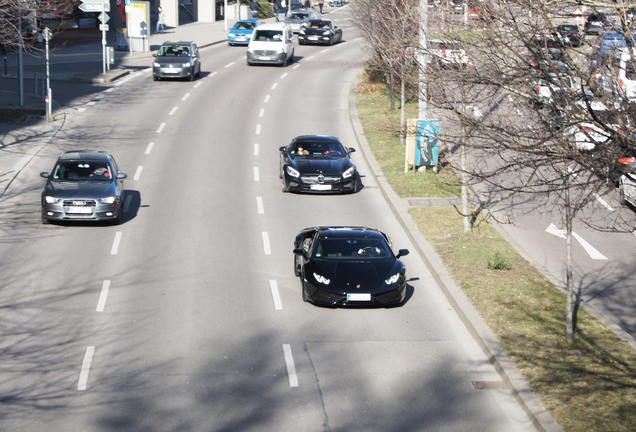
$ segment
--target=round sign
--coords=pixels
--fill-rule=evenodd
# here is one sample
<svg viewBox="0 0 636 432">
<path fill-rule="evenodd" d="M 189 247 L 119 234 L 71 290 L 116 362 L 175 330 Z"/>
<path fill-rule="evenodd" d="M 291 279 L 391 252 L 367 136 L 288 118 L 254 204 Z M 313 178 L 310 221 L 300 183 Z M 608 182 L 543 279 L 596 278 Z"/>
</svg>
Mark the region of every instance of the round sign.
<svg viewBox="0 0 636 432">
<path fill-rule="evenodd" d="M 43 38 L 48 41 L 50 41 L 52 37 L 52 33 L 50 29 L 47 27 L 45 27 L 43 31 Z"/>
</svg>

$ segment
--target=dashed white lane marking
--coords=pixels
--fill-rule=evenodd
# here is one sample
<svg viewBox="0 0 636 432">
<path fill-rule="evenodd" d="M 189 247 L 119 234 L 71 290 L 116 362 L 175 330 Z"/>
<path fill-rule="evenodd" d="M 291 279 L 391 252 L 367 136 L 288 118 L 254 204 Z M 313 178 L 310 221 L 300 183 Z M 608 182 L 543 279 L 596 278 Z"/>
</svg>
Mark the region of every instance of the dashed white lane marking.
<svg viewBox="0 0 636 432">
<path fill-rule="evenodd" d="M 196 88 L 202 84 L 202 81 L 200 81 L 196 83 L 193 87 L 194 88 Z M 216 74 L 216 72 L 210 75 L 211 76 L 213 75 Z"/>
<path fill-rule="evenodd" d="M 254 155 L 257 156 L 259 155 L 259 144 L 254 144 Z"/>
<path fill-rule="evenodd" d="M 270 97 L 270 95 L 266 95 L 265 100 L 264 98 L 264 103 L 267 103 L 269 101 Z"/>
<path fill-rule="evenodd" d="M 77 110 L 78 112 L 82 112 L 86 111 L 86 108 L 78 108 Z"/>
<path fill-rule="evenodd" d="M 150 142 L 147 147 L 146 152 L 145 150 L 145 154 L 150 154 L 151 151 L 154 145 L 154 142 Z"/>
<path fill-rule="evenodd" d="M 259 123 L 256 127 L 256 129 L 255 133 L 258 135 L 260 134 L 261 130 L 261 126 Z"/>
<path fill-rule="evenodd" d="M 88 346 L 86 350 L 80 373 L 77 390 L 81 391 L 86 390 L 87 386 L 88 378 L 89 371 L 95 349 L 96 348 L 92 346 Z"/>
<path fill-rule="evenodd" d="M 288 74 L 287 72 L 285 73 L 281 76 L 281 79 L 285 78 Z"/>
<path fill-rule="evenodd" d="M 103 94 L 99 94 L 94 97 L 97 99 L 101 99 L 105 97 L 105 95 Z"/>
<path fill-rule="evenodd" d="M 170 116 L 174 114 L 178 109 L 179 108 L 175 106 L 169 113 Z"/>
<path fill-rule="evenodd" d="M 180 100 L 185 101 L 190 95 L 190 93 L 186 93 L 182 99 Z"/>
<path fill-rule="evenodd" d="M 91 106 L 96 104 L 96 103 L 95 101 L 91 101 L 89 102 L 85 105 Z"/>
<path fill-rule="evenodd" d="M 128 195 L 126 198 L 123 208 L 123 212 L 126 213 L 130 210 L 129 209 L 132 199 L 132 195 Z"/>
<path fill-rule="evenodd" d="M 319 52 L 322 54 L 323 53 L 327 53 L 325 52 L 329 51 L 329 49 L 325 49 Z"/>
<path fill-rule="evenodd" d="M 282 346 L 283 348 L 284 358 L 287 370 L 289 381 L 290 387 L 298 387 L 298 380 L 292 354 L 291 348 L 289 344 L 283 344 Z"/>
<path fill-rule="evenodd" d="M 143 169 L 143 166 L 138 166 L 133 178 L 134 181 L 139 180 L 141 173 Z"/>
<path fill-rule="evenodd" d="M 299 67 L 300 65 L 301 64 L 297 64 L 293 66 L 292 69 L 295 69 Z"/>
<path fill-rule="evenodd" d="M 262 108 L 259 113 L 259 117 L 263 117 L 264 113 L 264 109 Z"/>
<path fill-rule="evenodd" d="M 228 64 L 224 67 L 226 68 L 231 66 L 235 64 L 235 62 L 232 62 Z"/>
<path fill-rule="evenodd" d="M 254 181 L 258 182 L 259 180 L 259 169 L 258 167 L 254 167 Z"/>
<path fill-rule="evenodd" d="M 303 60 L 308 61 L 314 58 L 314 56 L 311 56 L 305 59 Z"/>
<path fill-rule="evenodd" d="M 102 287 L 101 293 L 99 298 L 96 311 L 99 312 L 103 312 L 104 310 L 107 298 L 110 285 L 110 280 L 104 280 Z"/>
<path fill-rule="evenodd" d="M 615 210 L 600 196 L 596 193 L 594 191 L 593 195 L 599 202 L 611 212 Z"/>
<path fill-rule="evenodd" d="M 273 300 L 274 304 L 275 310 L 282 310 L 282 304 L 276 280 L 270 280 L 270 286 Z"/>
<path fill-rule="evenodd" d="M 257 205 L 257 209 L 259 214 L 264 214 L 264 210 L 262 197 L 258 196 L 256 197 Z"/>
<path fill-rule="evenodd" d="M 271 88 L 271 90 L 273 90 L 277 87 L 278 83 L 274 83 Z"/>
<path fill-rule="evenodd" d="M 266 232 L 262 232 L 263 243 L 264 249 L 264 253 L 267 255 L 271 255 L 270 241 L 269 240 L 268 233 Z"/>
<path fill-rule="evenodd" d="M 155 132 L 157 133 L 161 133 L 163 129 L 166 125 L 166 123 L 164 122 L 162 122 L 159 127 L 157 131 Z"/>
<path fill-rule="evenodd" d="M 122 232 L 116 232 L 111 250 L 111 255 L 117 255 L 118 251 L 118 249 L 122 236 Z"/>
<path fill-rule="evenodd" d="M 112 87 L 106 90 L 103 91 L 105 92 L 109 92 L 109 93 L 115 90 L 116 89 Z"/>
</svg>

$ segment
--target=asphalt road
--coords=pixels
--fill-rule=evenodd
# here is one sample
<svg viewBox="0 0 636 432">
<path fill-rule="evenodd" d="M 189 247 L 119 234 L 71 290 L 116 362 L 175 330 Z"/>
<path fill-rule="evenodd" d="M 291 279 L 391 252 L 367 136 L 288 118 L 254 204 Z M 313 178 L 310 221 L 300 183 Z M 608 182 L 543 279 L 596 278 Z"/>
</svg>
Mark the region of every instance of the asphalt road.
<svg viewBox="0 0 636 432">
<path fill-rule="evenodd" d="M 153 82 L 147 69 L 68 102 L 64 126 L 53 141 L 19 174 L 0 202 L 0 255 L 3 283 L 0 299 L 3 306 L 0 380 L 2 429 L 64 431 L 251 431 L 528 431 L 535 430 L 508 390 L 475 390 L 472 382 L 501 380 L 415 253 L 404 258 L 408 271 L 408 299 L 404 307 L 388 309 L 321 309 L 302 302 L 299 282 L 293 275 L 292 240 L 299 229 L 317 224 L 366 225 L 385 230 L 398 248 L 415 249 L 387 205 L 360 153 L 353 154 L 365 185 L 358 194 L 346 196 L 307 196 L 281 193 L 278 175 L 278 148 L 300 133 L 337 135 L 345 145 L 356 147 L 347 102 L 362 52 L 350 24 L 344 24 L 345 42 L 333 47 L 297 46 L 297 62 L 285 68 L 245 66 L 244 49 L 218 45 L 201 50 L 204 74 L 194 82 Z M 79 147 L 111 150 L 127 175 L 124 222 L 121 226 L 41 225 L 39 215 L 40 171 L 49 171 L 59 151 Z"/>
</svg>

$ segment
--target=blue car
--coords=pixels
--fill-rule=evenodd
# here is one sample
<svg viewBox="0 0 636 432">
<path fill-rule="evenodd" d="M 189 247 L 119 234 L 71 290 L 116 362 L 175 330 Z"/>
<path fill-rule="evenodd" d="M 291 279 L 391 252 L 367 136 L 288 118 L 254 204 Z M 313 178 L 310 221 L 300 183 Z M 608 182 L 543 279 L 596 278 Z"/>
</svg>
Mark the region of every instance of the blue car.
<svg viewBox="0 0 636 432">
<path fill-rule="evenodd" d="M 251 20 L 241 20 L 236 22 L 233 27 L 229 30 L 228 37 L 228 45 L 248 45 L 251 39 L 254 29 L 258 26 L 259 22 L 253 19 Z"/>
<path fill-rule="evenodd" d="M 622 34 L 615 32 L 609 32 L 600 36 L 595 44 L 598 49 L 598 53 L 601 58 L 603 58 L 611 54 L 614 50 L 627 47 L 627 44 L 625 38 Z"/>
</svg>

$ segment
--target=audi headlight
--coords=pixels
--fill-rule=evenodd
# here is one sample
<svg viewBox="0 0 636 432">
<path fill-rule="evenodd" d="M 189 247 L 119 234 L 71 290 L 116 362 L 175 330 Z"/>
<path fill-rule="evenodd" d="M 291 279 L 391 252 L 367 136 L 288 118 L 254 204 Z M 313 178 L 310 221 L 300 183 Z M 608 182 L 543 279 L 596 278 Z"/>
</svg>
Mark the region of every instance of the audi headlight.
<svg viewBox="0 0 636 432">
<path fill-rule="evenodd" d="M 161 64 L 157 62 L 154 62 L 153 65 L 155 67 L 161 67 Z"/>
<path fill-rule="evenodd" d="M 109 197 L 101 198 L 100 201 L 100 203 L 105 204 L 113 204 L 115 201 L 115 196 L 111 196 Z"/>
<path fill-rule="evenodd" d="M 187 63 L 183 63 L 182 66 L 183 67 L 190 67 L 191 65 L 191 63 L 189 62 L 185 62 Z"/>
<path fill-rule="evenodd" d="M 351 167 L 344 172 L 342 176 L 345 179 L 350 178 L 353 174 L 355 172 L 355 168 L 353 167 Z"/>
<path fill-rule="evenodd" d="M 399 273 L 394 275 L 393 275 L 387 279 L 385 281 L 386 284 L 389 285 L 395 284 L 398 280 L 399 278 Z"/>
<path fill-rule="evenodd" d="M 330 279 L 328 279 L 325 277 L 316 273 L 313 273 L 313 275 L 316 281 L 320 283 L 325 285 L 329 285 L 330 281 Z"/>
<path fill-rule="evenodd" d="M 300 175 L 299 171 L 298 171 L 293 168 L 289 166 L 287 166 L 286 169 L 287 172 L 291 177 L 298 178 L 300 177 Z"/>
<path fill-rule="evenodd" d="M 45 196 L 45 200 L 47 204 L 54 204 L 60 202 L 60 198 L 49 196 Z"/>
</svg>

